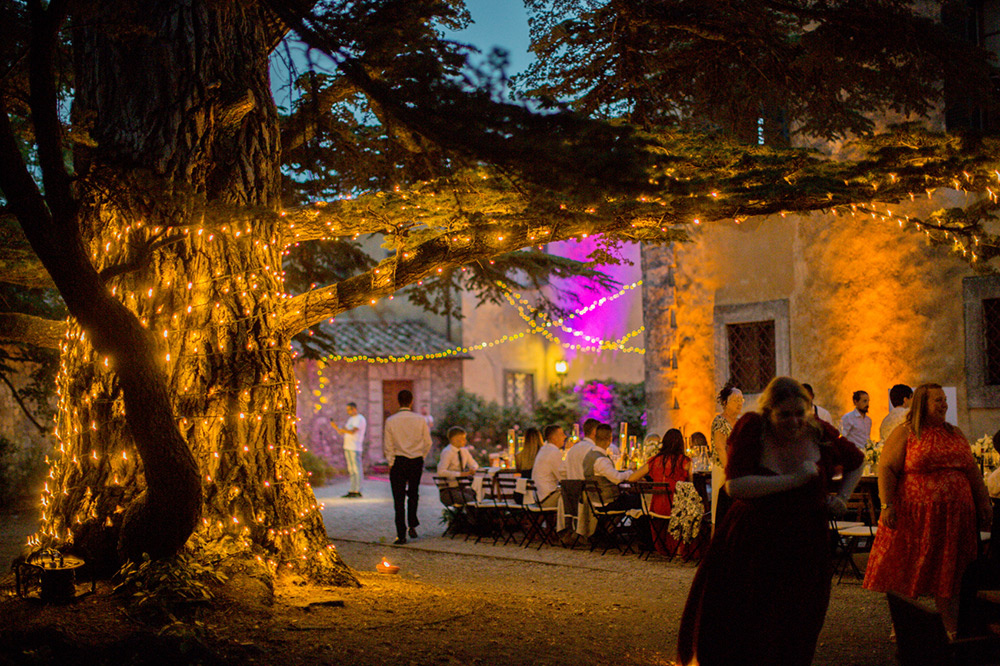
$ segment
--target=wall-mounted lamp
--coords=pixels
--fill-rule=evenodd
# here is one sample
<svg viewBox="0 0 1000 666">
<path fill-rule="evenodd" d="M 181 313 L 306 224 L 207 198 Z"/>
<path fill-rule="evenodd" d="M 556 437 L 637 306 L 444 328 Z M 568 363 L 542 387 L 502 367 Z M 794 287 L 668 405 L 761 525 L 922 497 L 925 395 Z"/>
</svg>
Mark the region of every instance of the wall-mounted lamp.
<svg viewBox="0 0 1000 666">
<path fill-rule="evenodd" d="M 563 384 L 563 382 L 568 372 L 568 365 L 566 361 L 562 360 L 555 363 L 555 372 L 558 378 L 558 381 L 560 388 Z"/>
</svg>

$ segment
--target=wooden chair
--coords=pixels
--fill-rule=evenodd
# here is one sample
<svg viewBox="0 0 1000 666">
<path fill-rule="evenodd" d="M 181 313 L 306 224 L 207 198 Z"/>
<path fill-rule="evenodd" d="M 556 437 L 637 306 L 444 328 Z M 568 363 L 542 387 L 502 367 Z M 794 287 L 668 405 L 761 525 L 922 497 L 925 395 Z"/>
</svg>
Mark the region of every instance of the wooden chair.
<svg viewBox="0 0 1000 666">
<path fill-rule="evenodd" d="M 525 508 L 518 497 L 521 493 L 517 493 L 517 485 L 518 481 L 516 477 L 507 475 L 499 476 L 496 481 L 496 495 L 495 499 L 500 505 L 499 525 L 500 531 L 498 535 L 504 537 L 503 545 L 507 545 L 511 541 L 517 541 L 517 534 L 526 531 L 526 523 Z M 495 544 L 500 537 L 494 539 Z"/>
<path fill-rule="evenodd" d="M 671 548 L 668 530 L 671 518 L 669 514 L 663 514 L 657 513 L 651 509 L 654 497 L 665 495 L 670 496 L 674 493 L 670 483 L 660 482 L 638 482 L 632 485 L 636 492 L 641 496 L 643 513 L 649 520 L 653 548 L 645 551 L 642 555 L 647 559 L 653 550 L 665 553 L 667 557 L 672 559 L 676 555 L 677 547 L 676 543 Z"/>
<path fill-rule="evenodd" d="M 600 485 L 594 480 L 585 481 L 583 496 L 596 521 L 594 533 L 590 536 L 591 551 L 595 550 L 598 544 L 604 542 L 603 556 L 612 546 L 622 553 L 631 552 L 631 542 L 627 537 L 627 529 L 631 521 L 627 511 L 623 509 L 607 509 L 613 500 L 609 497 L 603 497 Z"/>
<path fill-rule="evenodd" d="M 524 537 L 520 545 L 525 546 L 531 543 L 536 537 L 539 542 L 538 549 L 540 550 L 543 545 L 552 541 L 556 538 L 556 513 L 557 509 L 555 506 L 547 507 L 542 505 L 533 480 L 527 479 L 524 484 L 525 488 L 523 506 L 524 514 L 527 520 L 527 524 Z"/>
<path fill-rule="evenodd" d="M 584 487 L 584 480 L 571 479 L 573 480 L 563 480 L 558 483 L 562 499 L 562 518 L 564 526 L 570 531 L 572 539 L 564 539 L 563 544 L 567 549 L 575 546 L 579 537 L 578 530 L 578 513 Z"/>
<path fill-rule="evenodd" d="M 844 575 L 849 569 L 857 579 L 863 579 L 864 573 L 858 566 L 854 555 L 870 551 L 877 532 L 877 519 L 871 496 L 866 492 L 854 492 L 848 500 L 846 517 L 858 519 L 853 521 L 847 520 L 832 520 L 831 525 L 836 541 L 837 556 L 835 562 L 835 572 L 839 572 L 838 583 L 842 581 Z"/>
<path fill-rule="evenodd" d="M 453 486 L 449 477 L 434 476 L 433 480 L 439 492 L 439 496 L 442 503 L 451 515 L 451 519 L 447 522 L 447 526 L 442 536 L 450 535 L 452 539 L 458 534 L 460 529 L 468 530 L 470 526 L 465 511 L 465 497 L 457 484 Z"/>
</svg>

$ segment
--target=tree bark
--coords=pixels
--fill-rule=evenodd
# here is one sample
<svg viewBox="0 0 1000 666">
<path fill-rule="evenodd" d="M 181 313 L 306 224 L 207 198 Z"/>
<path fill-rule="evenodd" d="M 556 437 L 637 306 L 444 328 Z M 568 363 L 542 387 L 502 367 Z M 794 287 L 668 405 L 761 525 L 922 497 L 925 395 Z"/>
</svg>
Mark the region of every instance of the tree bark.
<svg viewBox="0 0 1000 666">
<path fill-rule="evenodd" d="M 268 54 L 274 43 L 274 19 L 254 3 L 204 2 L 131 3 L 123 0 L 103 4 L 78 22 L 73 31 L 76 75 L 73 121 L 87 124 L 93 144 L 74 152 L 79 184 L 81 242 L 95 269 L 107 275 L 107 298 L 141 324 L 148 339 L 155 340 L 156 371 L 165 374 L 172 424 L 143 418 L 145 402 L 129 398 L 144 376 L 131 370 L 136 358 L 126 349 L 110 358 L 94 350 L 92 327 L 82 320 L 71 327 L 58 384 L 60 398 L 58 428 L 63 455 L 56 461 L 45 495 L 45 538 L 74 542 L 102 560 L 110 559 L 116 538 L 123 555 L 134 558 L 174 524 L 173 513 L 193 496 L 187 488 L 168 483 L 155 493 L 151 480 L 177 464 L 139 448 L 135 424 L 154 431 L 179 431 L 196 463 L 202 489 L 200 534 L 210 539 L 233 538 L 250 566 L 302 573 L 316 580 L 355 585 L 357 580 L 328 542 L 320 511 L 299 461 L 290 337 L 278 327 L 284 294 L 281 271 L 282 235 L 279 225 L 279 144 L 277 115 L 269 87 Z M 206 214 L 206 203 L 243 211 L 227 220 Z"/>
</svg>

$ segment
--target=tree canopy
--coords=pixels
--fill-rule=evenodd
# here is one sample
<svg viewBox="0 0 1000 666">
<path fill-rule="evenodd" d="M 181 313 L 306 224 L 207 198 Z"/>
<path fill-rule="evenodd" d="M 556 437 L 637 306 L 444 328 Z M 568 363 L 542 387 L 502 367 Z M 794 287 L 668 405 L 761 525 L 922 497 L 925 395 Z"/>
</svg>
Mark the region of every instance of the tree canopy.
<svg viewBox="0 0 1000 666">
<path fill-rule="evenodd" d="M 859 211 L 896 223 L 893 204 L 939 186 L 982 191 L 980 204 L 903 225 L 923 229 L 981 264 L 997 254 L 994 192 L 1000 184 L 995 140 L 945 135 L 909 126 L 871 136 L 870 114 L 931 112 L 942 77 L 962 77 L 970 93 L 988 88 L 986 57 L 901 1 L 657 2 L 529 1 L 535 50 L 542 58 L 512 94 L 499 59 L 476 70 L 466 64 L 469 48 L 446 38 L 441 29 L 468 20 L 458 0 L 362 0 L 156 3 L 29 0 L 4 4 L 0 50 L 0 181 L 6 221 L 16 219 L 27 241 L 6 246 L 0 281 L 57 287 L 72 317 L 61 346 L 59 437 L 66 451 L 52 472 L 61 489 L 47 498 L 45 539 L 60 542 L 115 534 L 123 557 L 174 553 L 198 525 L 223 526 L 246 541 L 247 551 L 272 568 L 302 566 L 313 576 L 351 581 L 323 542 L 322 525 L 298 463 L 290 340 L 306 328 L 409 286 L 417 301 L 441 312 L 450 306 L 440 295 L 457 283 L 498 299 L 497 279 L 541 285 L 548 276 L 593 270 L 534 249 L 552 241 L 600 235 L 606 241 L 599 259 L 613 259 L 616 242 L 672 242 L 713 221 L 821 209 Z M 316 65 L 292 77 L 294 106 L 283 117 L 275 106 L 267 60 L 298 39 Z M 758 146 L 761 118 L 768 135 L 857 136 L 857 158 L 848 162 L 774 141 Z M 380 234 L 388 257 L 375 261 L 353 243 L 365 234 Z M 18 336 L 52 334 L 52 323 L 21 316 Z M 135 448 L 142 465 L 122 468 L 102 462 Z"/>
</svg>

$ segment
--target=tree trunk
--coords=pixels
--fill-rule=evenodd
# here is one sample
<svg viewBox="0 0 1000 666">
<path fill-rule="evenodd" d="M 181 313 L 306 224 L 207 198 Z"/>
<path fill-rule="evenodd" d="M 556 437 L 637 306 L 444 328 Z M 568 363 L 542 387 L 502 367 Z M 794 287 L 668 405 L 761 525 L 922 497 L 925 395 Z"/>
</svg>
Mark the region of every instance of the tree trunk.
<svg viewBox="0 0 1000 666">
<path fill-rule="evenodd" d="M 646 323 L 644 364 L 647 411 L 647 431 L 660 433 L 676 425 L 674 416 L 679 408 L 679 399 L 675 394 L 677 383 L 677 360 L 678 350 L 676 308 L 675 267 L 675 251 L 672 244 L 658 245 L 642 244 L 641 251 L 643 315 Z"/>
<path fill-rule="evenodd" d="M 113 295 L 139 318 L 157 341 L 179 428 L 198 464 L 203 490 L 201 537 L 233 537 L 247 561 L 329 582 L 356 585 L 356 579 L 329 544 L 320 511 L 299 461 L 295 411 L 296 390 L 289 337 L 279 329 L 284 301 L 281 261 L 285 241 L 279 215 L 279 135 L 267 68 L 274 22 L 253 2 L 103 3 L 97 14 L 81 18 L 73 33 L 77 69 L 74 123 L 87 125 L 91 141 L 75 152 L 84 240 Z M 129 358 L 100 358 L 79 326 L 73 326 L 63 347 L 58 426 L 62 455 L 54 464 L 45 493 L 45 537 L 75 542 L 100 561 L 111 561 L 117 539 L 124 555 L 133 556 L 154 538 L 147 530 L 120 530 L 156 462 L 137 457 L 125 418 L 120 371 Z M 169 525 L 171 507 L 182 499 L 168 495 L 151 499 Z"/>
</svg>

